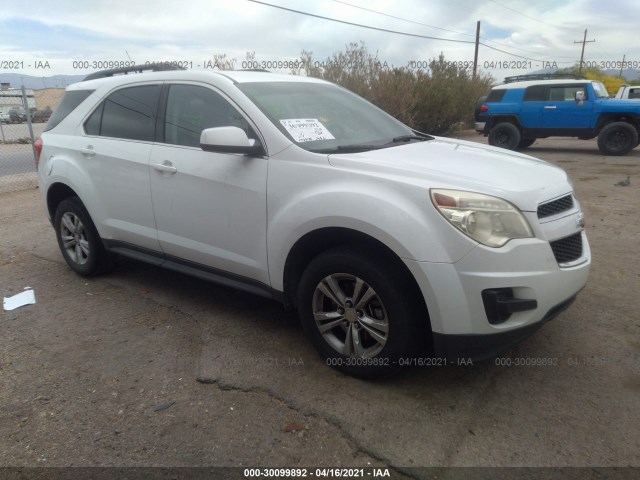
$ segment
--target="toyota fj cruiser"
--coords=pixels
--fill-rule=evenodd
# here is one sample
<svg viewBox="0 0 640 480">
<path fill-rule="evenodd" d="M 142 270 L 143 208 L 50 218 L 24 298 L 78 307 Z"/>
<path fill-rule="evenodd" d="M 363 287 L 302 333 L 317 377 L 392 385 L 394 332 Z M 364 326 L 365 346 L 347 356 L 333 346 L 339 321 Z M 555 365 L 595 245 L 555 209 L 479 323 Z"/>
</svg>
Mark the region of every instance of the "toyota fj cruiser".
<svg viewBox="0 0 640 480">
<path fill-rule="evenodd" d="M 533 144 L 537 138 L 546 138 L 552 136 L 565 136 L 591 139 L 596 137 L 599 150 L 606 155 L 625 155 L 638 145 L 640 136 L 640 102 L 628 100 L 611 99 L 602 82 L 584 79 L 551 79 L 546 78 L 536 79 L 535 75 L 506 78 L 507 83 L 493 87 L 487 96 L 476 106 L 476 130 L 488 137 L 489 144 L 512 150 L 523 149 Z"/>
</svg>

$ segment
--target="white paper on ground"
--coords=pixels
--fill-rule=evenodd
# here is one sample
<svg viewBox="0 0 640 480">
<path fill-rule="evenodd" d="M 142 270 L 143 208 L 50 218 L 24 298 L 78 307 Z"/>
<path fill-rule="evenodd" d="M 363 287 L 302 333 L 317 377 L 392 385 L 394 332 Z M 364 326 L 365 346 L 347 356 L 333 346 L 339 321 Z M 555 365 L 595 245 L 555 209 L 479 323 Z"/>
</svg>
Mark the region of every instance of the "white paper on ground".
<svg viewBox="0 0 640 480">
<path fill-rule="evenodd" d="M 3 306 L 5 311 L 10 311 L 25 305 L 32 304 L 36 303 L 35 297 L 34 290 L 28 289 L 24 291 L 11 297 L 3 297 Z"/>
</svg>

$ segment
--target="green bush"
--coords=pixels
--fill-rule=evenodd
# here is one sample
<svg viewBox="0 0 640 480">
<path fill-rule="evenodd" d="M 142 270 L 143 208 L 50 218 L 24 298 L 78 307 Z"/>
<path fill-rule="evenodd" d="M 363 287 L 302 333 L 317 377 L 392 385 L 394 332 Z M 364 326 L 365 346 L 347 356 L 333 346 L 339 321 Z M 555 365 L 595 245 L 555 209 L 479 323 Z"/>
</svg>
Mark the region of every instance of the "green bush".
<svg viewBox="0 0 640 480">
<path fill-rule="evenodd" d="M 336 53 L 324 60 L 315 61 L 311 52 L 303 51 L 300 58 L 303 68 L 291 72 L 321 78 L 338 84 L 365 98 L 416 130 L 436 134 L 447 134 L 459 129 L 472 127 L 475 106 L 477 99 L 488 91 L 493 81 L 491 77 L 484 74 L 473 77 L 469 71 L 446 61 L 444 55 L 440 55 L 439 59 L 430 63 L 428 70 L 414 70 L 407 67 L 392 67 L 369 52 L 364 44 L 353 43 L 348 45 L 345 51 Z"/>
</svg>

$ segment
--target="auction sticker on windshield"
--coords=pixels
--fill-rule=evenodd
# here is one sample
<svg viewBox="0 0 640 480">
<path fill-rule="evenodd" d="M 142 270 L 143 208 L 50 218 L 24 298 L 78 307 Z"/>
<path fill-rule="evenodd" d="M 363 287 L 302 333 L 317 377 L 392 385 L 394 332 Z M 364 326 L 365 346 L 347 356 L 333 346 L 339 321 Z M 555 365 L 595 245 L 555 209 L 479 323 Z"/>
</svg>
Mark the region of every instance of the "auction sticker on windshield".
<svg viewBox="0 0 640 480">
<path fill-rule="evenodd" d="M 318 119 L 284 119 L 279 121 L 298 144 L 299 143 L 312 141 L 327 140 L 331 140 L 335 138 Z"/>
</svg>

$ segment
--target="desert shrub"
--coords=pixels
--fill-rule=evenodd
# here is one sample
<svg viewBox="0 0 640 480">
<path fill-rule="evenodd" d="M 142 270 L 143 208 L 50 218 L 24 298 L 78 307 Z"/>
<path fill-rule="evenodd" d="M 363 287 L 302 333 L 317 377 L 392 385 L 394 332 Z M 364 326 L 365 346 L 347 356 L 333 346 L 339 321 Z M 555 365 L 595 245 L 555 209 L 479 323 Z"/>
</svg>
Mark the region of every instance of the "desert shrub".
<svg viewBox="0 0 640 480">
<path fill-rule="evenodd" d="M 370 101 L 411 127 L 424 132 L 436 134 L 446 134 L 458 129 L 472 127 L 474 110 L 477 99 L 488 91 L 493 79 L 486 75 L 479 75 L 474 79 L 470 72 L 447 61 L 443 55 L 430 63 L 428 70 L 415 70 L 404 67 L 391 67 L 376 54 L 371 54 L 363 43 L 352 43 L 347 46 L 344 52 L 339 52 L 321 61 L 314 60 L 312 52 L 303 51 L 300 58 L 303 67 L 291 73 L 303 74 L 324 79 L 338 84 L 354 92 Z"/>
</svg>

